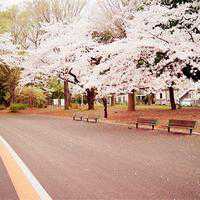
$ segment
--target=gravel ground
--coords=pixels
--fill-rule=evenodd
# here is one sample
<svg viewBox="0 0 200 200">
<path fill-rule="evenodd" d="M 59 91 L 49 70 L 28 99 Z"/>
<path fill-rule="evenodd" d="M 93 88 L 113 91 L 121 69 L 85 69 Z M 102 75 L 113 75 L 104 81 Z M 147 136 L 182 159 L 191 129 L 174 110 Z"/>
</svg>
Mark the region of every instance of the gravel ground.
<svg viewBox="0 0 200 200">
<path fill-rule="evenodd" d="M 95 124 L 83 122 L 76 122 L 68 119 L 48 116 L 30 115 L 21 115 L 5 115 L 0 117 L 0 133 L 15 150 L 27 165 L 53 199 L 61 200 L 66 199 L 137 199 L 141 200 L 150 199 L 152 200 L 157 199 L 161 200 L 176 199 L 186 200 L 193 199 L 200 199 L 200 136 L 195 135 L 169 134 L 163 131 L 154 131 L 142 129 L 128 129 L 127 127 L 105 124 Z"/>
</svg>

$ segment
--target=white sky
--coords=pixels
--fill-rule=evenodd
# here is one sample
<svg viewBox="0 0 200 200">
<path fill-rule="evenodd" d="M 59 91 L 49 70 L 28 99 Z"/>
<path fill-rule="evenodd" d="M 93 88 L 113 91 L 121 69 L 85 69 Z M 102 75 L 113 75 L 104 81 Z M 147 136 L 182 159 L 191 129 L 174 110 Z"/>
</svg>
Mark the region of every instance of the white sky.
<svg viewBox="0 0 200 200">
<path fill-rule="evenodd" d="M 29 1 L 27 0 L 0 0 L 0 5 L 1 9 L 14 5 L 18 4 L 24 1 Z"/>
<path fill-rule="evenodd" d="M 14 5 L 27 1 L 31 1 L 29 0 L 0 0 L 0 8 L 3 9 L 11 6 Z M 92 3 L 94 1 L 95 3 L 95 0 L 87 0 Z"/>
<path fill-rule="evenodd" d="M 15 4 L 17 4 L 23 1 L 24 0 L 2 0 L 0 1 L 1 5 L 9 6 Z"/>
</svg>

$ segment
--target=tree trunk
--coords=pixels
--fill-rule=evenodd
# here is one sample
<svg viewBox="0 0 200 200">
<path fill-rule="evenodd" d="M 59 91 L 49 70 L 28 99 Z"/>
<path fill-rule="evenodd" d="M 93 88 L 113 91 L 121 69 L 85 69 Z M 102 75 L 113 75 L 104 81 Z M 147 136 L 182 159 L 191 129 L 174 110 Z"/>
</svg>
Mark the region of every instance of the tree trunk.
<svg viewBox="0 0 200 200">
<path fill-rule="evenodd" d="M 148 101 L 148 105 L 151 105 L 151 94 L 148 94 L 147 97 Z"/>
<path fill-rule="evenodd" d="M 10 90 L 10 104 L 16 103 L 15 102 L 15 87 L 11 87 Z"/>
<path fill-rule="evenodd" d="M 81 107 L 83 107 L 84 103 L 84 96 L 85 95 L 81 94 Z"/>
<path fill-rule="evenodd" d="M 31 109 L 33 106 L 33 98 L 32 91 L 29 96 L 29 105 Z"/>
<path fill-rule="evenodd" d="M 135 94 L 135 90 L 133 90 L 131 94 L 130 92 L 128 95 L 128 110 L 131 111 L 135 111 L 136 103 Z"/>
<path fill-rule="evenodd" d="M 150 105 L 154 104 L 154 99 L 155 97 L 153 93 L 151 93 L 147 95 L 148 105 Z"/>
<path fill-rule="evenodd" d="M 174 88 L 173 87 L 169 87 L 169 92 L 170 100 L 171 108 L 172 110 L 176 110 L 176 105 L 174 95 Z"/>
<path fill-rule="evenodd" d="M 152 93 L 152 104 L 155 104 L 155 95 L 156 94 Z"/>
<path fill-rule="evenodd" d="M 111 99 L 111 106 L 114 106 L 116 102 L 115 98 L 115 94 L 112 94 Z"/>
<path fill-rule="evenodd" d="M 102 98 L 104 109 L 104 118 L 108 118 L 108 114 L 107 105 L 107 98 L 105 97 L 103 98 Z"/>
<path fill-rule="evenodd" d="M 96 95 L 95 88 L 90 88 L 92 89 L 86 89 L 87 95 L 88 109 L 89 110 L 94 110 L 94 106 L 95 98 Z"/>
<path fill-rule="evenodd" d="M 70 105 L 70 98 L 69 85 L 67 80 L 64 80 L 64 109 L 67 110 L 69 109 Z"/>
<path fill-rule="evenodd" d="M 58 107 L 61 107 L 61 98 L 59 98 L 58 101 Z"/>
</svg>

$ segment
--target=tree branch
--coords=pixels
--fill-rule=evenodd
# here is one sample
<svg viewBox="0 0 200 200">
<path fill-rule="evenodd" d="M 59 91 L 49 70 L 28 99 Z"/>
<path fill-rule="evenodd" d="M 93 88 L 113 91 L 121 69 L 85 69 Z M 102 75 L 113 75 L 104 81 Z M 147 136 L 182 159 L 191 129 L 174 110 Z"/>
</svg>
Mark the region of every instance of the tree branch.
<svg viewBox="0 0 200 200">
<path fill-rule="evenodd" d="M 147 32 L 150 34 L 160 40 L 168 44 L 170 43 L 166 40 L 150 32 Z"/>
</svg>

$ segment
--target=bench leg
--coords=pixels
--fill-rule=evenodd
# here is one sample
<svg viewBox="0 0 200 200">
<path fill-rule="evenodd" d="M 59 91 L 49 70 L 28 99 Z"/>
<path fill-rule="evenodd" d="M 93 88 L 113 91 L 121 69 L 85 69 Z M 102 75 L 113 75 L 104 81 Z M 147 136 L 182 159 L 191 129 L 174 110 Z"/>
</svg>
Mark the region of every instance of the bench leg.
<svg viewBox="0 0 200 200">
<path fill-rule="evenodd" d="M 191 136 L 192 134 L 192 129 L 189 129 L 190 133 Z"/>
<path fill-rule="evenodd" d="M 95 117 L 95 123 L 99 122 L 98 121 L 97 117 L 96 119 Z"/>
<path fill-rule="evenodd" d="M 73 115 L 73 120 L 75 120 L 75 117 Z"/>
<path fill-rule="evenodd" d="M 152 130 L 154 130 L 155 126 L 153 124 L 152 126 Z"/>
<path fill-rule="evenodd" d="M 87 122 L 89 122 L 89 118 L 87 118 Z"/>
<path fill-rule="evenodd" d="M 170 127 L 168 125 L 168 132 L 170 132 Z"/>
<path fill-rule="evenodd" d="M 138 123 L 136 123 L 136 128 L 138 128 Z"/>
</svg>

